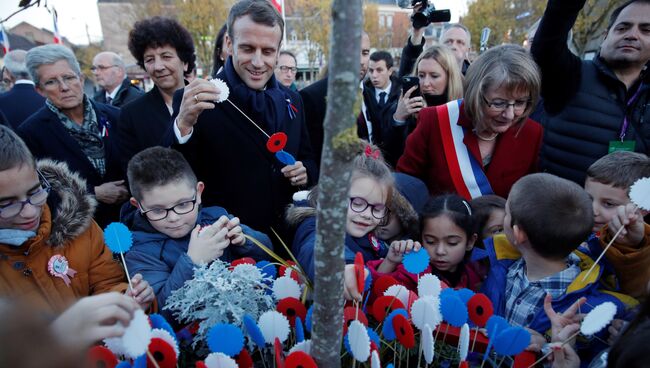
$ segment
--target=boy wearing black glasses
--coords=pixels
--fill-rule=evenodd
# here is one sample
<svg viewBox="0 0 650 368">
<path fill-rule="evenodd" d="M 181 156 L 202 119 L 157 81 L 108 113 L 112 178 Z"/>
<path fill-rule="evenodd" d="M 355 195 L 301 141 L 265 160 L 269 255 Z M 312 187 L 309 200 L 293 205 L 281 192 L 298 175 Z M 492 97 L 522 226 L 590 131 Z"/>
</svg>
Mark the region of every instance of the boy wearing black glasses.
<svg viewBox="0 0 650 368">
<path fill-rule="evenodd" d="M 229 262 L 242 257 L 251 257 L 257 260 L 265 259 L 267 254 L 242 235 L 250 235 L 272 249 L 272 245 L 268 236 L 241 224 L 238 218 L 231 215 L 223 208 L 217 206 L 201 208 L 201 195 L 204 189 L 204 184 L 198 180 L 185 158 L 177 151 L 161 147 L 151 147 L 135 155 L 128 164 L 127 173 L 132 197 L 130 201 L 134 210 L 122 214 L 122 221 L 133 231 L 133 246 L 126 255 L 127 266 L 131 272 L 140 272 L 153 287 L 159 306 L 163 307 L 171 292 L 182 286 L 186 280 L 191 279 L 196 265 L 209 263 L 216 259 Z"/>
<path fill-rule="evenodd" d="M 23 141 L 7 127 L 0 126 L 0 298 L 21 299 L 45 313 L 58 314 L 83 297 L 114 291 L 124 292 L 127 288 L 124 272 L 104 244 L 102 231 L 92 218 L 96 205 L 94 197 L 86 193 L 86 183 L 63 163 L 44 160 L 36 164 L 32 155 Z M 134 298 L 142 308 L 147 308 L 154 299 L 153 291 L 141 275 L 134 275 L 132 282 L 135 290 L 126 293 Z"/>
</svg>

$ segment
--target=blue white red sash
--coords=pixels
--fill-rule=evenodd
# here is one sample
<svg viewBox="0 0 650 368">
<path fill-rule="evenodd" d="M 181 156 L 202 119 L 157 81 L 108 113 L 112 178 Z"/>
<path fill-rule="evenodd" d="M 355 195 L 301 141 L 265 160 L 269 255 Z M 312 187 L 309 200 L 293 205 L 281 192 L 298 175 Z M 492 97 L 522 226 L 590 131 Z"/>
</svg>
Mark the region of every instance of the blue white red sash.
<svg viewBox="0 0 650 368">
<path fill-rule="evenodd" d="M 462 127 L 458 123 L 460 111 L 460 107 L 462 100 L 456 100 L 440 106 L 436 108 L 443 145 L 446 159 L 452 180 L 458 194 L 468 200 L 484 195 L 493 194 L 493 191 L 480 163 L 471 153 L 463 142 L 467 129 Z"/>
</svg>

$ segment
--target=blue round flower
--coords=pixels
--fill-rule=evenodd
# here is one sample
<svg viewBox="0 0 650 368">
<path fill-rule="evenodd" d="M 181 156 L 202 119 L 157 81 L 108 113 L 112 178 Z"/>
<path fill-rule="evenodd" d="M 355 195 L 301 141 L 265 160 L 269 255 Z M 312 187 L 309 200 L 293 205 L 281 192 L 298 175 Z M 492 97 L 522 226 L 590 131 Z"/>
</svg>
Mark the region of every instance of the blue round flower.
<svg viewBox="0 0 650 368">
<path fill-rule="evenodd" d="M 244 337 L 242 331 L 237 327 L 231 324 L 219 323 L 212 327 L 209 331 L 207 337 L 207 343 L 212 352 L 219 352 L 227 355 L 233 357 L 240 353 L 244 345 Z"/>
<path fill-rule="evenodd" d="M 427 252 L 424 248 L 420 248 L 417 252 L 412 251 L 409 253 L 404 255 L 402 263 L 405 268 L 408 272 L 416 275 L 424 271 L 429 266 L 430 258 Z"/>
<path fill-rule="evenodd" d="M 408 318 L 408 312 L 403 309 L 396 309 L 389 314 L 384 320 L 382 327 L 382 333 L 384 337 L 387 341 L 392 341 L 396 339 L 396 335 L 393 326 L 393 319 L 396 315 L 400 314 L 407 318 Z"/>
<path fill-rule="evenodd" d="M 463 303 L 467 304 L 467 303 L 472 296 L 474 296 L 475 293 L 471 290 L 466 288 L 464 288 L 456 291 L 457 296 L 463 301 Z"/>
<path fill-rule="evenodd" d="M 295 326 L 296 342 L 300 342 L 304 341 L 305 338 L 304 333 L 304 329 L 303 324 L 300 318 L 301 317 L 296 317 L 295 320 Z"/>
<path fill-rule="evenodd" d="M 307 332 L 311 333 L 312 331 L 312 322 L 313 308 L 313 304 L 308 310 L 306 315 L 305 324 L 305 325 Z"/>
<path fill-rule="evenodd" d="M 251 340 L 262 350 L 265 346 L 265 340 L 263 335 L 259 327 L 256 323 L 254 319 L 250 316 L 246 314 L 243 318 L 243 325 Z"/>
<path fill-rule="evenodd" d="M 150 314 L 149 317 L 150 320 L 152 325 L 152 329 L 161 329 L 166 331 L 169 332 L 176 342 L 178 345 L 178 339 L 175 332 L 171 326 L 166 320 L 164 317 L 159 314 Z"/>
<path fill-rule="evenodd" d="M 277 275 L 277 267 L 268 261 L 258 261 L 256 265 L 260 270 L 265 277 L 269 277 L 273 279 L 275 279 Z"/>
<path fill-rule="evenodd" d="M 457 296 L 453 295 L 441 299 L 440 309 L 444 320 L 451 325 L 455 327 L 460 327 L 467 322 L 468 317 L 468 313 L 466 305 L 460 300 Z"/>
</svg>

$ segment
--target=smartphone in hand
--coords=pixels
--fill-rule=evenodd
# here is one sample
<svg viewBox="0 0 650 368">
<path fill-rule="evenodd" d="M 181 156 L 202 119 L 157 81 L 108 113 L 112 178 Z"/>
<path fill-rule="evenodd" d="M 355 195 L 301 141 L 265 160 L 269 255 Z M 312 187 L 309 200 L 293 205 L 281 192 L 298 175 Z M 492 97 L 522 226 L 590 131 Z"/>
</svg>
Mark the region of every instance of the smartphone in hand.
<svg viewBox="0 0 650 368">
<path fill-rule="evenodd" d="M 418 87 L 412 92 L 410 96 L 411 98 L 416 97 L 421 95 L 419 87 L 419 78 L 414 76 L 405 76 L 401 78 L 402 86 L 402 90 L 403 94 L 407 94 L 405 93 L 414 86 Z"/>
</svg>

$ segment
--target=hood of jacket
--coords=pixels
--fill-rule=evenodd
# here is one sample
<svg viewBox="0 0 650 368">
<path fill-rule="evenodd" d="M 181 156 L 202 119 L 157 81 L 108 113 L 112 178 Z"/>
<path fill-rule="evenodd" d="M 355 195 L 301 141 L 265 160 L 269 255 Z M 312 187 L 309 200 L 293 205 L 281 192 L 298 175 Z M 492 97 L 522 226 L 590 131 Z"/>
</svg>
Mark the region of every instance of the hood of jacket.
<svg viewBox="0 0 650 368">
<path fill-rule="evenodd" d="M 93 195 L 87 193 L 85 180 L 76 173 L 70 170 L 66 163 L 46 159 L 37 161 L 37 168 L 51 186 L 51 190 L 47 203 L 51 211 L 52 222 L 50 234 L 47 241 L 50 246 L 63 246 L 68 242 L 81 234 L 88 229 L 92 221 L 97 202 Z"/>
</svg>

